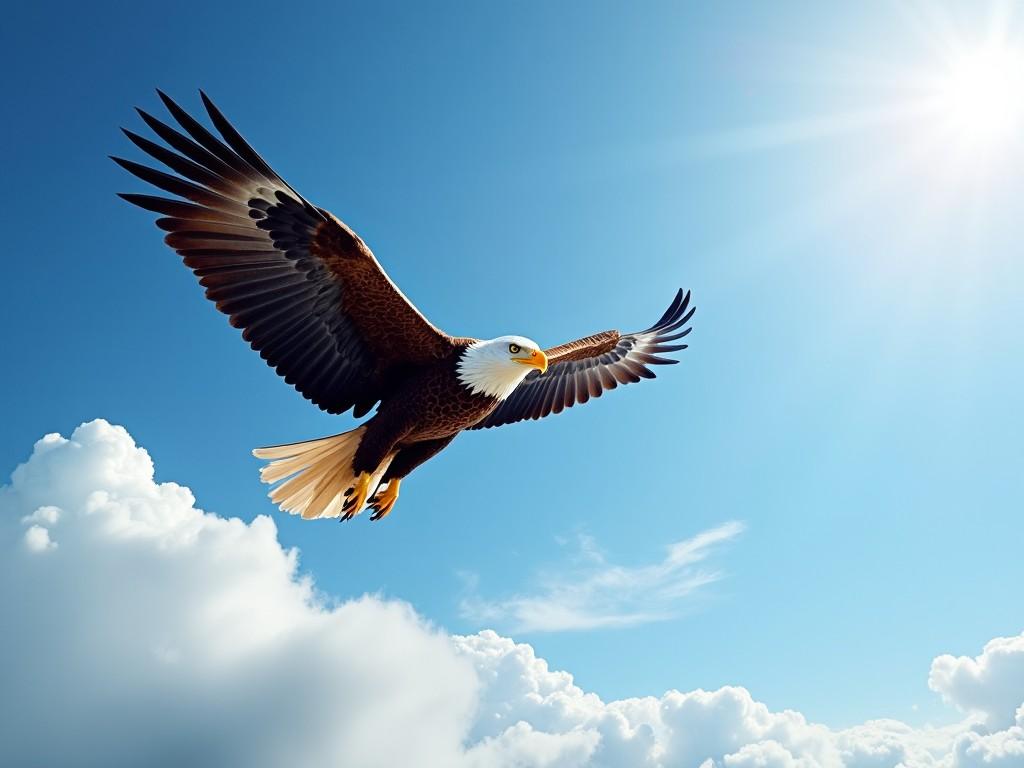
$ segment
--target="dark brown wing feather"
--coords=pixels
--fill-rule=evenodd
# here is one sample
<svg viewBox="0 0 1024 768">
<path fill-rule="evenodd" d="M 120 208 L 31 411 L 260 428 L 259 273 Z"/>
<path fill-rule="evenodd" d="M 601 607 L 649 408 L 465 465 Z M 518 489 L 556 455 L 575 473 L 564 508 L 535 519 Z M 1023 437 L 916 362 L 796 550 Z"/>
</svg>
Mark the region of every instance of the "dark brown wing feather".
<svg viewBox="0 0 1024 768">
<path fill-rule="evenodd" d="M 530 419 L 536 420 L 600 396 L 605 391 L 646 378 L 656 378 L 647 365 L 676 364 L 678 360 L 657 356 L 662 353 L 684 350 L 688 345 L 668 343 L 686 337 L 692 328 L 679 329 L 691 319 L 695 310 L 689 306 L 690 294 L 680 290 L 660 320 L 645 331 L 623 335 L 613 329 L 547 350 L 549 365 L 547 373 L 532 372 L 506 400 L 472 429 L 488 428 Z"/>
<path fill-rule="evenodd" d="M 125 134 L 135 145 L 178 175 L 173 175 L 125 159 L 112 158 L 132 174 L 181 199 L 122 193 L 123 199 L 163 216 L 156 224 L 169 233 L 165 239 L 199 278 L 208 296 L 259 353 L 285 380 L 326 411 L 340 413 L 354 407 L 357 417 L 367 412 L 408 368 L 452 354 L 452 340 L 426 320 L 391 281 L 361 238 L 331 214 L 310 204 L 277 175 L 229 123 L 204 93 L 202 98 L 211 120 L 223 139 L 216 137 L 162 92 L 160 97 L 182 131 L 138 110 L 144 121 L 167 147 L 126 130 Z"/>
</svg>

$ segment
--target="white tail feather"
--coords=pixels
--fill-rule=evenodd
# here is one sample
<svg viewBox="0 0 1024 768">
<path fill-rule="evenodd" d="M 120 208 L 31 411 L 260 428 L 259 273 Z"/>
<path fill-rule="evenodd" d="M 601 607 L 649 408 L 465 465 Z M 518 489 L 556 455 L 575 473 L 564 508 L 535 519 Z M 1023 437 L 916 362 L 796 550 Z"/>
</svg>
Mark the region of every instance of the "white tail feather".
<svg viewBox="0 0 1024 768">
<path fill-rule="evenodd" d="M 351 431 L 328 437 L 297 443 L 254 449 L 253 456 L 270 461 L 261 471 L 261 480 L 269 484 L 285 480 L 270 491 L 269 496 L 283 511 L 300 515 L 305 519 L 336 517 L 340 515 L 345 499 L 343 493 L 355 484 L 356 476 L 352 469 L 352 461 L 367 426 L 363 425 Z M 378 486 L 393 457 L 393 452 L 385 458 L 372 474 L 370 485 L 371 490 Z M 380 490 L 386 488 L 387 483 L 380 485 Z"/>
</svg>

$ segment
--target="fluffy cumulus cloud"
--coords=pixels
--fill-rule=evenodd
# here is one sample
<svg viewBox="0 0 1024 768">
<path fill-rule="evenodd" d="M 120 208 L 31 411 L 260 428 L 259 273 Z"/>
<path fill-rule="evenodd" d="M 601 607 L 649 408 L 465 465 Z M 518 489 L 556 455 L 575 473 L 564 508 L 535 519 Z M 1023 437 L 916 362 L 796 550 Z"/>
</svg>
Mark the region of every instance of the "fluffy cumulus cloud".
<svg viewBox="0 0 1024 768">
<path fill-rule="evenodd" d="M 312 765 L 501 767 L 714 768 L 1021 768 L 1024 764 L 1024 636 L 992 641 L 977 658 L 939 657 L 932 666 L 931 686 L 970 716 L 963 724 L 943 729 L 913 729 L 896 721 L 875 721 L 839 732 L 808 721 L 798 712 L 773 712 L 738 686 L 608 702 L 577 687 L 568 673 L 550 670 L 531 648 L 489 631 L 452 637 L 426 624 L 407 604 L 367 597 L 339 604 L 326 602 L 297 568 L 296 552 L 281 548 L 272 519 L 259 517 L 249 524 L 200 511 L 187 487 L 154 481 L 152 461 L 124 430 L 97 420 L 79 427 L 69 439 L 47 435 L 0 491 L 0 656 L 0 763 L 29 766 L 249 766 Z"/>
<path fill-rule="evenodd" d="M 319 603 L 310 580 L 297 575 L 296 553 L 281 548 L 272 519 L 260 517 L 248 524 L 199 511 L 189 490 L 173 483 L 154 484 L 151 459 L 122 428 L 97 421 L 79 427 L 68 441 L 55 434 L 44 437 L 0 494 L 0 654 L 4 660 L 0 699 L 0 763 L 20 766 L 323 765 L 344 754 L 352 765 L 452 765 L 459 757 L 463 725 L 475 702 L 477 682 L 470 664 L 453 652 L 449 639 L 428 626 L 405 604 L 365 598 L 329 609 Z M 395 720 L 417 722 L 401 740 L 392 737 Z"/>
<path fill-rule="evenodd" d="M 985 716 L 986 725 L 996 730 L 1010 727 L 1019 715 L 1018 706 L 1024 703 L 1024 634 L 1016 637 L 998 638 L 988 642 L 978 657 L 955 657 L 944 654 L 933 661 L 928 684 L 947 700 L 965 711 L 979 712 Z"/>
<path fill-rule="evenodd" d="M 955 743 L 955 764 L 959 766 L 1024 766 L 1024 633 L 1015 637 L 996 638 L 987 643 L 979 657 L 940 656 L 933 661 L 929 678 L 929 686 L 962 710 L 983 715 L 984 727 L 962 733 Z"/>
</svg>

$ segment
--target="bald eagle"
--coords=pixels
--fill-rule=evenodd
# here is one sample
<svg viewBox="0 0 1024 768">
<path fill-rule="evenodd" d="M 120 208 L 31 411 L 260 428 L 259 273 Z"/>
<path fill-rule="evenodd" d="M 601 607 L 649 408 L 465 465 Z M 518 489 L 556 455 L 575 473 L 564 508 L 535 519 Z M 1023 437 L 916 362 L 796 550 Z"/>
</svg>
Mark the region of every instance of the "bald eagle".
<svg viewBox="0 0 1024 768">
<path fill-rule="evenodd" d="M 282 510 L 310 519 L 339 517 L 347 521 L 367 506 L 377 521 L 393 511 L 402 479 L 445 447 L 463 430 L 487 428 L 555 414 L 623 385 L 655 376 L 647 366 L 679 362 L 659 355 L 687 348 L 673 342 L 689 334 L 690 296 L 680 290 L 659 320 L 645 331 L 624 334 L 611 330 L 547 349 L 528 338 L 512 335 L 486 340 L 448 335 L 430 323 L 390 280 L 364 241 L 330 212 L 312 205 L 271 169 L 202 91 L 201 98 L 219 138 L 163 93 L 157 91 L 178 128 L 138 109 L 141 118 L 164 145 L 122 128 L 133 144 L 168 168 L 173 174 L 122 158 L 111 158 L 127 171 L 174 197 L 124 193 L 122 199 L 160 215 L 155 224 L 168 233 L 164 240 L 196 275 L 206 294 L 256 352 L 305 397 L 332 415 L 350 411 L 359 419 L 377 406 L 374 416 L 354 430 L 321 439 L 256 449 L 254 455 L 269 462 L 261 471 L 261 480 L 273 486 L 269 496 Z"/>
</svg>

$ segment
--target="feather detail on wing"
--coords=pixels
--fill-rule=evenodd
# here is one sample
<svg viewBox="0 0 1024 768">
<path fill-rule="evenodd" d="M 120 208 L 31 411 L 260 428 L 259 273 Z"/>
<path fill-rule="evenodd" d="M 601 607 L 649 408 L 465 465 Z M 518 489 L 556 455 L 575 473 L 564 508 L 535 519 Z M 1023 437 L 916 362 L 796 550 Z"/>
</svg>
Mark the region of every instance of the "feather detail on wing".
<svg viewBox="0 0 1024 768">
<path fill-rule="evenodd" d="M 123 131 L 136 146 L 177 175 L 121 158 L 112 159 L 135 176 L 176 197 L 122 193 L 124 200 L 162 215 L 156 224 L 168 233 L 165 240 L 196 274 L 207 295 L 243 334 L 243 338 L 288 382 L 323 409 L 336 414 L 354 407 L 356 417 L 365 413 L 413 367 L 450 354 L 453 340 L 426 320 L 391 281 L 364 242 L 337 218 L 309 203 L 274 172 L 203 93 L 204 105 L 221 138 L 217 137 L 161 92 L 163 103 L 180 127 L 180 131 L 139 109 L 142 119 L 166 147 L 127 130 Z"/>
<path fill-rule="evenodd" d="M 680 361 L 659 355 L 686 349 L 687 344 L 671 344 L 691 333 L 691 327 L 683 328 L 693 316 L 695 308 L 690 307 L 690 293 L 680 290 L 670 306 L 657 323 L 644 331 L 622 335 L 617 331 L 608 331 L 567 343 L 546 351 L 549 363 L 547 373 L 532 372 L 490 415 L 470 429 L 489 428 L 528 419 L 539 419 L 601 396 L 604 391 L 655 376 L 648 366 L 674 364 Z"/>
</svg>

